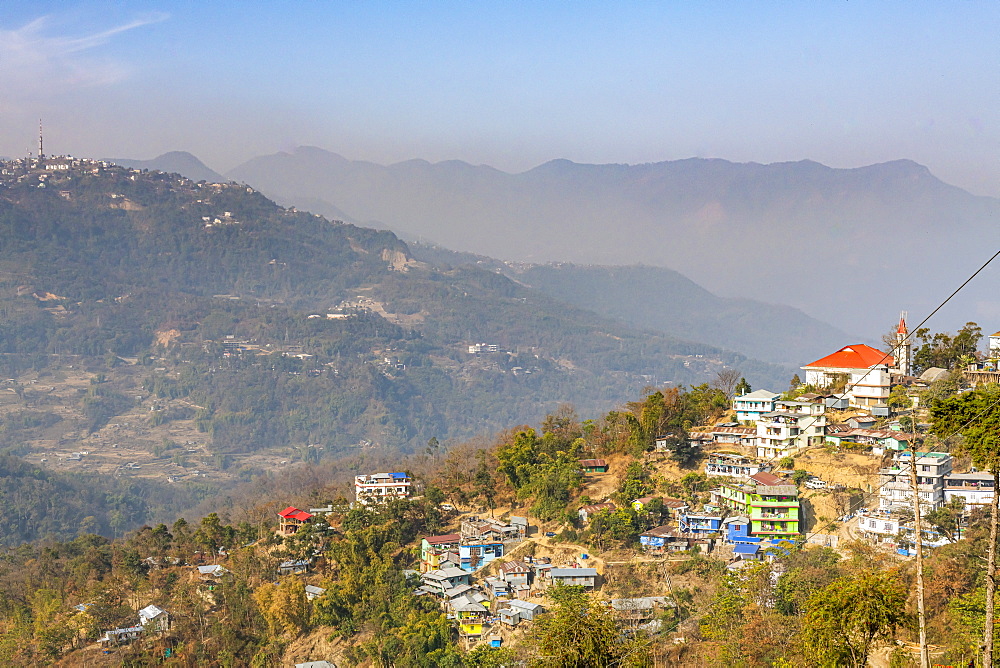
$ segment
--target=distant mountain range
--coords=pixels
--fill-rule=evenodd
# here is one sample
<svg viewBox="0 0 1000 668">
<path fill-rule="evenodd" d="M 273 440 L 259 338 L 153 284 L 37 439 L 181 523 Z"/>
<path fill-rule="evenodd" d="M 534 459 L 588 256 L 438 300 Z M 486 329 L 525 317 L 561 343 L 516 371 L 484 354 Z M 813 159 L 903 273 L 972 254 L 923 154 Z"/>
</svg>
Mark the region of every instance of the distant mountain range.
<svg viewBox="0 0 1000 668">
<path fill-rule="evenodd" d="M 586 165 L 558 159 L 517 175 L 455 161 L 432 164 L 418 159 L 387 166 L 350 160 L 317 148 L 303 147 L 292 152 L 254 158 L 225 176 L 253 185 L 284 203 L 306 201 L 320 214 L 325 201 L 351 219 L 450 247 L 510 260 L 664 266 L 677 270 L 717 294 L 788 304 L 845 329 L 878 337 L 903 309 L 922 315 L 933 307 L 989 256 L 975 249 L 996 246 L 1000 200 L 975 196 L 938 180 L 922 165 L 902 160 L 853 169 L 834 169 L 809 161 L 765 165 L 696 159 L 638 165 Z M 947 329 L 1000 312 L 1000 303 L 986 276 L 958 299 L 939 327 Z"/>
<path fill-rule="evenodd" d="M 940 181 L 922 166 L 907 159 L 852 169 L 834 169 L 809 161 L 765 165 L 696 159 L 638 165 L 586 165 L 558 159 L 517 175 L 453 160 L 434 164 L 417 159 L 387 166 L 352 160 L 318 148 L 301 147 L 293 151 L 255 158 L 225 174 L 227 178 L 251 184 L 283 204 L 366 225 L 388 228 L 406 237 L 510 261 L 670 267 L 718 295 L 793 306 L 841 329 L 876 338 L 906 309 L 914 317 L 928 312 L 986 258 L 997 240 L 998 199 L 975 196 Z M 991 329 L 990 318 L 1000 316 L 1000 301 L 992 287 L 1000 274 L 987 272 L 962 292 L 931 326 L 946 331 L 974 319 Z M 784 324 L 780 320 L 767 329 L 773 333 Z M 169 167 L 155 158 L 149 165 Z"/>
<path fill-rule="evenodd" d="M 123 168 L 97 172 L 47 174 L 46 188 L 13 177 L 0 180 L 0 214 L 5 242 L 0 248 L 0 305 L 6 317 L 0 340 L 3 364 L 48 353 L 137 359 L 148 354 L 176 363 L 182 382 L 165 376 L 155 392 L 202 407 L 197 419 L 219 456 L 300 443 L 345 448 L 364 442 L 407 449 L 422 447 L 430 437 L 459 438 L 492 433 L 512 424 L 536 423 L 562 403 L 574 402 L 584 416 L 594 416 L 634 397 L 644 386 L 710 382 L 723 368 L 737 369 L 755 385 L 781 386 L 795 369 L 762 362 L 717 347 L 626 325 L 570 304 L 483 267 L 438 266 L 415 259 L 406 244 L 392 234 L 280 208 L 257 191 L 237 184 L 206 185 L 151 170 L 138 178 Z M 109 383 L 84 399 L 91 431 L 133 406 L 128 394 L 109 370 Z M 253 346 L 246 355 L 231 360 L 222 340 Z M 292 356 L 270 356 L 290 344 Z M 487 343 L 481 355 L 468 347 Z"/>
</svg>

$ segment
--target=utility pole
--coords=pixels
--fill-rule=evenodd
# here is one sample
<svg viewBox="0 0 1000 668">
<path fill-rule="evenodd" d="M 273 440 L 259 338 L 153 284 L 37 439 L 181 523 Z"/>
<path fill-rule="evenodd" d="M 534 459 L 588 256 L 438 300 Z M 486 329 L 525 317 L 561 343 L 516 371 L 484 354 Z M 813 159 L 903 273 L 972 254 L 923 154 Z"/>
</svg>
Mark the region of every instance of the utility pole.
<svg viewBox="0 0 1000 668">
<path fill-rule="evenodd" d="M 924 595 L 922 542 L 920 503 L 916 465 L 917 459 L 917 449 L 915 435 L 911 444 L 911 469 L 910 474 L 913 497 L 915 543 L 916 551 L 916 579 L 920 653 L 920 668 L 930 668 L 926 634 L 926 627 Z"/>
</svg>

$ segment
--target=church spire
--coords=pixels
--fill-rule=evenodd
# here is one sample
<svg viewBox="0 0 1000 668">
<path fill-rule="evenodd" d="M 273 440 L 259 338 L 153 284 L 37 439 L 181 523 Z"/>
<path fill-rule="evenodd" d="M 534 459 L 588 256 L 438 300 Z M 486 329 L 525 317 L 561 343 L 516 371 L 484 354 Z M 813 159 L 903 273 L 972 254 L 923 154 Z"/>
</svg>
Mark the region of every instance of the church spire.
<svg viewBox="0 0 1000 668">
<path fill-rule="evenodd" d="M 907 312 L 902 310 L 897 330 L 896 345 L 894 352 L 896 359 L 896 365 L 901 375 L 908 376 L 912 374 L 912 351 L 910 342 L 908 339 L 909 334 L 906 322 Z"/>
</svg>

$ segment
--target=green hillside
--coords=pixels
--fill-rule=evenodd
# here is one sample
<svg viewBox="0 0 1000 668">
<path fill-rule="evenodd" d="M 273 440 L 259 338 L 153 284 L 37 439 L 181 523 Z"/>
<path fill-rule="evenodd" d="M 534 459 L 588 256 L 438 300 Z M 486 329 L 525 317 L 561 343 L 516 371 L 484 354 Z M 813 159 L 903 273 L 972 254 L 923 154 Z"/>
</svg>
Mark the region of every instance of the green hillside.
<svg viewBox="0 0 1000 668">
<path fill-rule="evenodd" d="M 166 483 L 171 465 L 197 469 L 216 486 L 248 480 L 270 467 L 335 457 L 358 447 L 418 452 L 432 438 L 455 441 L 538 419 L 567 402 L 590 414 L 608 410 L 647 386 L 708 383 L 725 367 L 736 368 L 754 384 L 783 383 L 790 371 L 710 346 L 635 329 L 562 302 L 486 268 L 440 266 L 414 260 L 407 246 L 393 235 L 279 207 L 245 185 L 196 183 L 176 175 L 108 167 L 87 167 L 54 174 L 14 173 L 0 181 L 0 366 L 9 392 L 0 399 L 0 418 L 27 409 L 48 409 L 56 421 L 43 433 L 29 433 L 10 420 L 9 441 L 32 463 L 64 457 L 88 444 L 101 450 L 90 471 L 125 472 Z M 470 354 L 469 345 L 487 343 L 482 353 Z"/>
</svg>

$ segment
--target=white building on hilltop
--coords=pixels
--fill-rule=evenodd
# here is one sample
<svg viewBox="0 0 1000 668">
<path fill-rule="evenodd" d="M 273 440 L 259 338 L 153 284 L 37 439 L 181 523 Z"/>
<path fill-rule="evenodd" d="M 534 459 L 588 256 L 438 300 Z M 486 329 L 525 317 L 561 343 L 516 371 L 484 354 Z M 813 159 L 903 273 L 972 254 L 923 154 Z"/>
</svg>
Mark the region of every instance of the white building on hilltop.
<svg viewBox="0 0 1000 668">
<path fill-rule="evenodd" d="M 896 359 L 891 355 L 880 351 L 865 344 L 854 344 L 843 348 L 829 355 L 802 367 L 805 372 L 805 383 L 820 388 L 826 388 L 846 382 L 846 395 L 849 405 L 864 408 L 886 407 L 891 387 L 890 369 L 895 367 Z"/>
<path fill-rule="evenodd" d="M 393 473 L 380 473 L 356 476 L 355 481 L 356 500 L 362 504 L 380 503 L 393 498 L 408 498 L 410 494 L 411 479 L 407 473 L 397 472 Z"/>
</svg>

